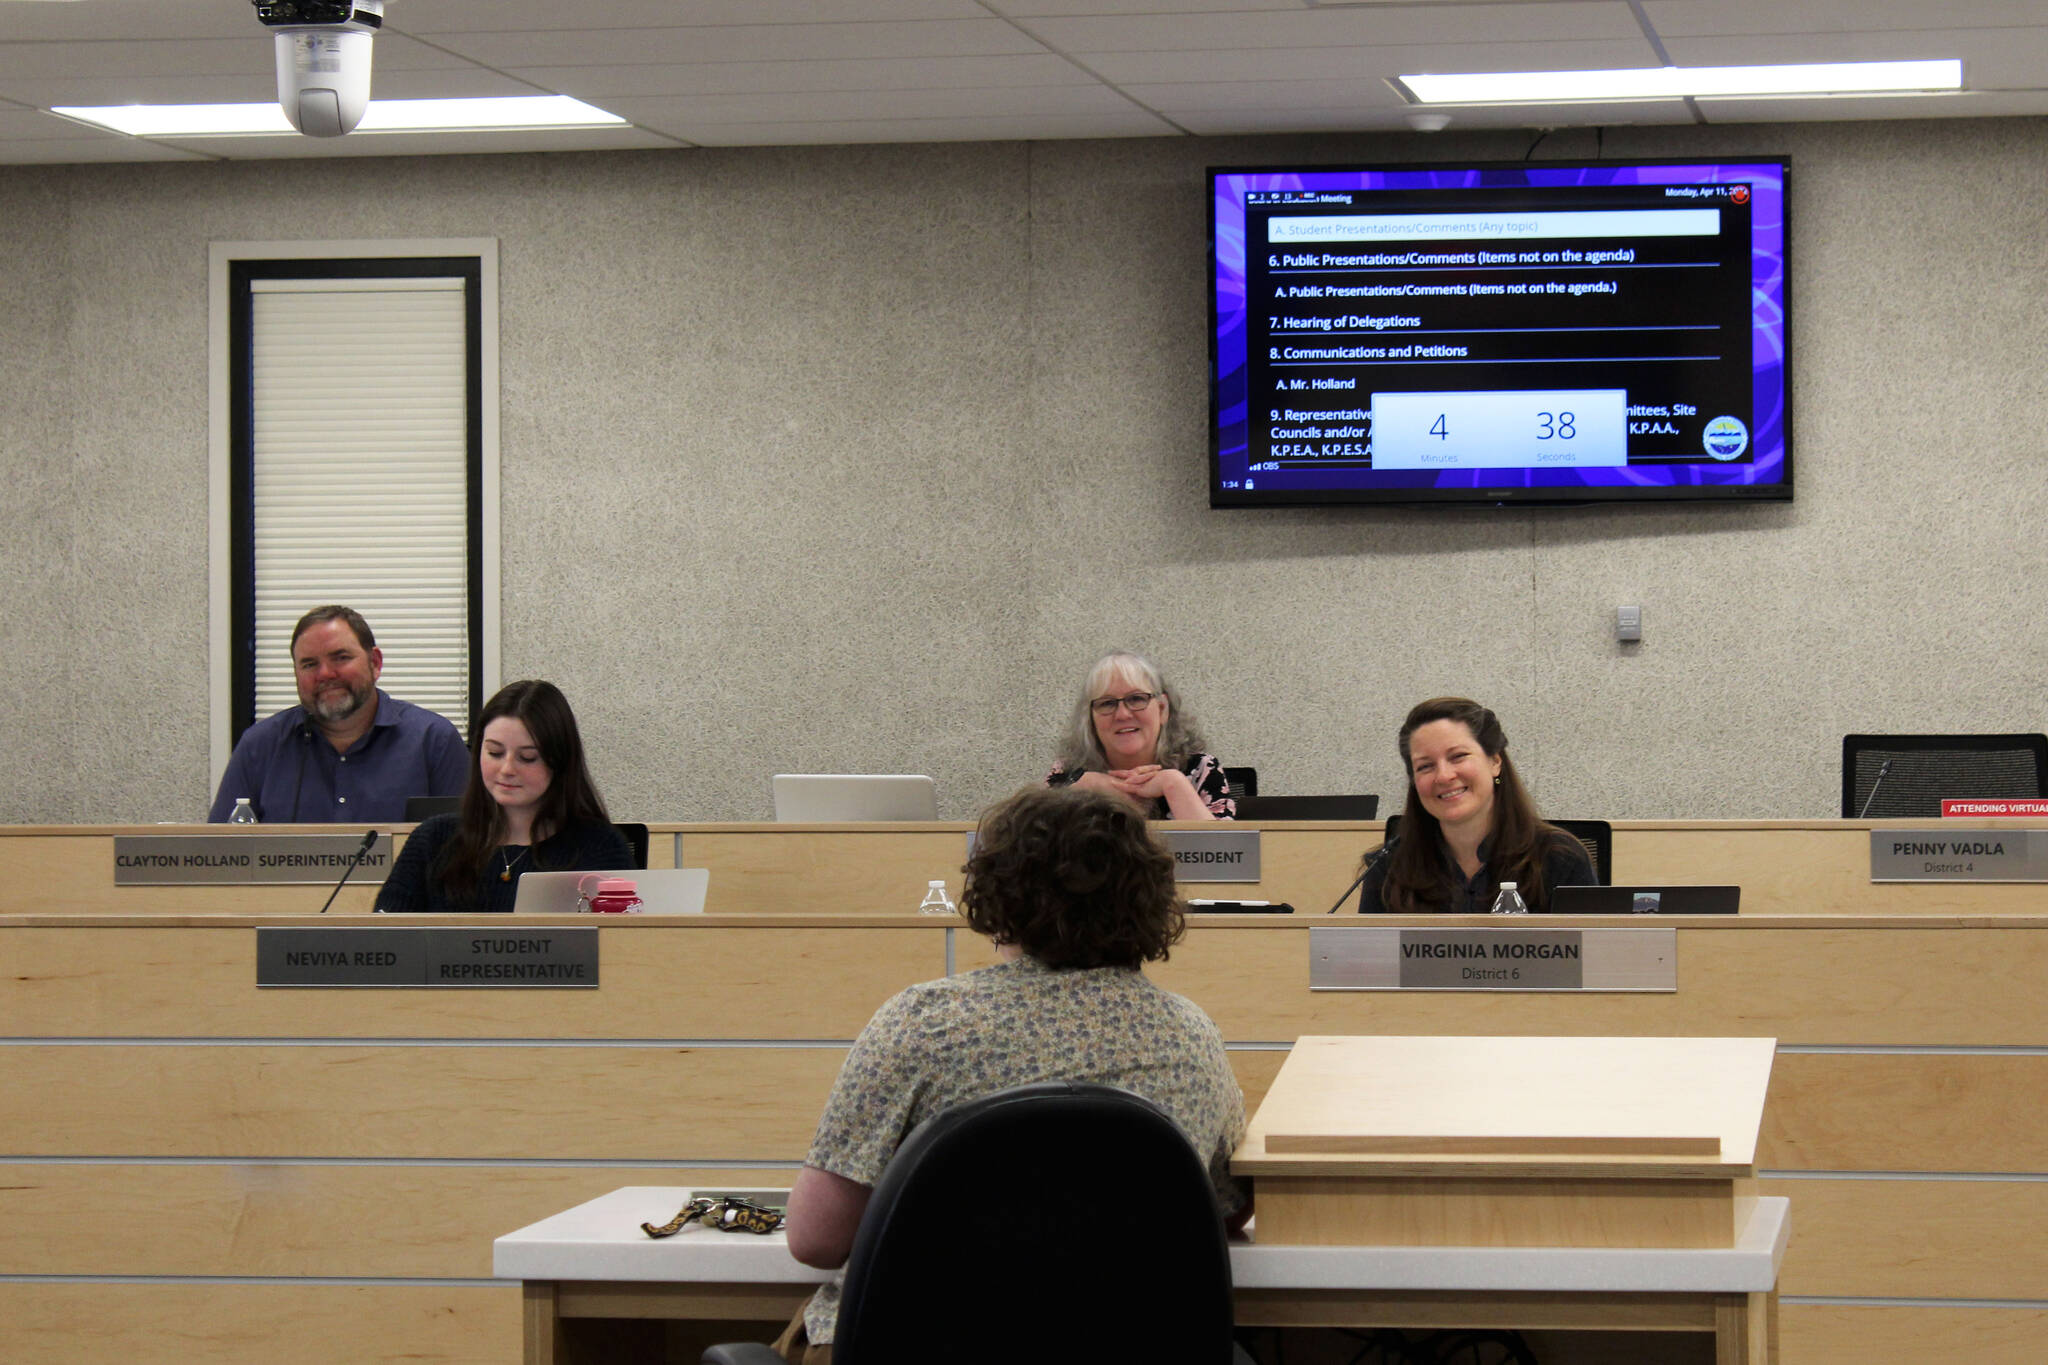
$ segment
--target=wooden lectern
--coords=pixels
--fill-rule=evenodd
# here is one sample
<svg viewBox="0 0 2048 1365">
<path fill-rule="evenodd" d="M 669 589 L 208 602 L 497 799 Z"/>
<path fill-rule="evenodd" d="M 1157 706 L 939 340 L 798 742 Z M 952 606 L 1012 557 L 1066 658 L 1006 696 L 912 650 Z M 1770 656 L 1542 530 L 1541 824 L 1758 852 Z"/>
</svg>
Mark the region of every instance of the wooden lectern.
<svg viewBox="0 0 2048 1365">
<path fill-rule="evenodd" d="M 1255 1241 L 1262 1250 L 1350 1248 L 1356 1256 L 1421 1256 L 1444 1272 L 1445 1293 L 1361 1299 L 1371 1312 L 1348 1319 L 1324 1303 L 1282 1293 L 1253 1295 L 1241 1284 L 1239 1322 L 1352 1325 L 1584 1327 L 1715 1332 L 1720 1361 L 1763 1362 L 1773 1355 L 1775 1260 L 1785 1244 L 1784 1200 L 1757 1201 L 1754 1186 L 1756 1145 L 1775 1046 L 1774 1039 L 1585 1037 L 1308 1037 L 1298 1040 L 1253 1119 L 1231 1169 L 1256 1181 Z M 1762 1250 L 1765 1278 L 1736 1267 L 1738 1257 Z"/>
</svg>

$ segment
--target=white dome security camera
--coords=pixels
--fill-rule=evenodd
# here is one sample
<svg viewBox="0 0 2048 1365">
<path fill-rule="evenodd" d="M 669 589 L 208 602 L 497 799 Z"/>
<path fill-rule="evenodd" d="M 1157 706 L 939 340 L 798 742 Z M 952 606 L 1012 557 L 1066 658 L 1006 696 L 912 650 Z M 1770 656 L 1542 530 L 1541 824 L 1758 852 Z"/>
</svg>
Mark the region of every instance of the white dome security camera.
<svg viewBox="0 0 2048 1365">
<path fill-rule="evenodd" d="M 279 104 L 294 127 L 308 136 L 331 137 L 346 134 L 359 124 L 370 98 L 373 35 L 381 28 L 384 0 L 253 0 L 260 22 L 273 30 Z"/>
</svg>

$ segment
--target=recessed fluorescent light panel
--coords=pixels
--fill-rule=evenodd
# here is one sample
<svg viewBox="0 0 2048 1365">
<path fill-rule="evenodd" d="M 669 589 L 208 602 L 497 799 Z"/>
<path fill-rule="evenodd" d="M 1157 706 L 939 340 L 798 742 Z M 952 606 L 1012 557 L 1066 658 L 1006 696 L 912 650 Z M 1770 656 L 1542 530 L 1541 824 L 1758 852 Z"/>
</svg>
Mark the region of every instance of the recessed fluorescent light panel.
<svg viewBox="0 0 2048 1365">
<path fill-rule="evenodd" d="M 1917 61 L 1717 67 L 1674 67 L 1580 71 L 1401 75 L 1394 81 L 1412 102 L 1423 104 L 1579 103 L 1655 98 L 1889 94 L 1953 92 L 1962 88 L 1960 60 Z"/>
<path fill-rule="evenodd" d="M 516 130 L 626 126 L 626 120 L 567 96 L 525 96 L 521 97 L 371 101 L 357 132 Z M 148 106 L 55 107 L 51 112 L 139 137 L 236 136 L 295 133 L 280 107 L 276 103 Z"/>
</svg>

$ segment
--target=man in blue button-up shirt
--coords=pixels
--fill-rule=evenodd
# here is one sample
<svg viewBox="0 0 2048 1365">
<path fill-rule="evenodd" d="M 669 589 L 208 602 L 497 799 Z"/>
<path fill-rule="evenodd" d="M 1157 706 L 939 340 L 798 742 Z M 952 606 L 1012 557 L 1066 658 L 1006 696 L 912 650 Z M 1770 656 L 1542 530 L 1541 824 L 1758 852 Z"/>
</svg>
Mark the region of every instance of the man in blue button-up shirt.
<svg viewBox="0 0 2048 1365">
<path fill-rule="evenodd" d="M 248 797 L 259 821 L 277 823 L 341 822 L 371 824 L 403 822 L 409 796 L 460 796 L 468 779 L 469 755 L 455 727 L 444 717 L 387 695 L 376 687 L 383 658 L 365 619 L 345 606 L 324 606 L 307 613 L 295 626 L 291 647 L 300 704 L 251 725 L 240 738 L 226 768 L 208 819 L 226 822 L 239 798 Z"/>
</svg>

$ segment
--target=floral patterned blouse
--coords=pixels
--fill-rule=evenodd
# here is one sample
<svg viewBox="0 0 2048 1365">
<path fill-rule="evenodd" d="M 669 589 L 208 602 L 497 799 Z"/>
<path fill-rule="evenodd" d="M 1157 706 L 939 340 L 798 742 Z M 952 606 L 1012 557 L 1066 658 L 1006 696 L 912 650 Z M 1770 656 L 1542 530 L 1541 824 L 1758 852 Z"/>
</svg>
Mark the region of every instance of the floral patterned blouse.
<svg viewBox="0 0 2048 1365">
<path fill-rule="evenodd" d="M 1197 753 L 1188 757 L 1181 767 L 1198 795 L 1216 819 L 1234 819 L 1236 812 L 1235 799 L 1230 795 L 1225 771 L 1213 754 Z M 1047 786 L 1065 786 L 1076 780 L 1086 769 L 1070 773 L 1057 763 L 1045 780 Z M 1167 801 L 1162 798 L 1155 801 L 1149 819 L 1171 819 Z"/>
<path fill-rule="evenodd" d="M 1112 1084 L 1154 1101 L 1174 1118 L 1207 1164 L 1220 1211 L 1226 1216 L 1244 1205 L 1244 1191 L 1227 1172 L 1228 1157 L 1242 1139 L 1245 1124 L 1242 1093 L 1227 1062 L 1218 1028 L 1195 1003 L 1154 985 L 1140 970 L 1113 968 L 1055 970 L 1024 958 L 907 988 L 882 1006 L 862 1031 L 844 1062 L 806 1158 L 806 1164 L 872 1187 L 901 1142 L 915 1126 L 951 1106 L 1018 1085 L 1049 1079 Z M 807 1334 L 813 1344 L 832 1341 L 841 1282 L 837 1278 L 814 1295 L 804 1312 Z"/>
</svg>

